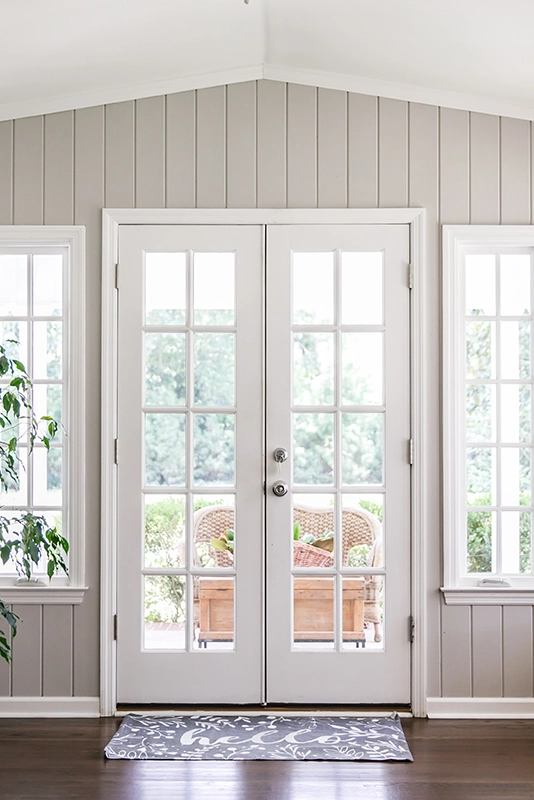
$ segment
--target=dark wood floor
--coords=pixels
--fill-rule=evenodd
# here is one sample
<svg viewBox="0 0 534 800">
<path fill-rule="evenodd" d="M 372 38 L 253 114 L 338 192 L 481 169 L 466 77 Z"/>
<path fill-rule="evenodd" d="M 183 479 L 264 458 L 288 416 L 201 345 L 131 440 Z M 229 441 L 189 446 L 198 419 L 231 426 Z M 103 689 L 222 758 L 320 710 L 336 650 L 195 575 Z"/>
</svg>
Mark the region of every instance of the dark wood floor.
<svg viewBox="0 0 534 800">
<path fill-rule="evenodd" d="M 403 720 L 403 726 L 415 759 L 414 763 L 266 762 L 201 763 L 105 761 L 102 749 L 118 727 L 120 720 L 0 720 L 0 799 L 7 800 L 361 800 L 500 800 L 504 798 L 534 799 L 534 721 L 451 721 Z"/>
</svg>

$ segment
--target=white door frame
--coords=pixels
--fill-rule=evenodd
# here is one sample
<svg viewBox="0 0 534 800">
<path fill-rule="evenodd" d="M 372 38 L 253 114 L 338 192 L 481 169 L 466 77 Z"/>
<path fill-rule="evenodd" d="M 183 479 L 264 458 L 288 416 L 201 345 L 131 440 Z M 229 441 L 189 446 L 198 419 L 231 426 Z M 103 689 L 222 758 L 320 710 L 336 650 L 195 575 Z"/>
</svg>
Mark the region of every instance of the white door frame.
<svg viewBox="0 0 534 800">
<path fill-rule="evenodd" d="M 428 305 L 425 301 L 425 210 L 421 208 L 402 209 L 103 209 L 102 296 L 102 323 L 101 524 L 100 711 L 102 716 L 113 716 L 116 712 L 116 643 L 114 639 L 114 620 L 117 598 L 117 472 L 114 443 L 117 433 L 117 305 L 116 279 L 118 256 L 119 226 L 123 224 L 134 225 L 235 225 L 410 224 L 411 275 L 406 278 L 411 283 L 411 352 L 412 430 L 413 448 L 411 534 L 412 549 L 411 564 L 411 596 L 414 627 L 411 686 L 413 716 L 426 717 L 426 534 L 427 483 L 425 477 L 428 446 L 426 432 L 426 414 L 428 387 L 426 368 L 426 352 Z"/>
</svg>

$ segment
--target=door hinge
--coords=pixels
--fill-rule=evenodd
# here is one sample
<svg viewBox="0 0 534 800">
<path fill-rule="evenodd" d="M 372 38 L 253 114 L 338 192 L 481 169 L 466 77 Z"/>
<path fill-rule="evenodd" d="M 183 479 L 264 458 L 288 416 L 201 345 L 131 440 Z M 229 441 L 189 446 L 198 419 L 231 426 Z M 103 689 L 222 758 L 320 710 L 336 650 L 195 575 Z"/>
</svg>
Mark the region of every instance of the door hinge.
<svg viewBox="0 0 534 800">
<path fill-rule="evenodd" d="M 410 290 L 413 289 L 414 274 L 413 265 L 411 262 L 408 266 L 408 287 Z"/>
<path fill-rule="evenodd" d="M 410 643 L 413 643 L 415 638 L 415 626 L 414 617 L 410 615 L 409 620 L 409 633 Z"/>
<path fill-rule="evenodd" d="M 114 441 L 114 462 L 117 466 L 118 464 L 118 438 L 115 438 Z"/>
<path fill-rule="evenodd" d="M 116 641 L 117 639 L 117 634 L 118 626 L 117 619 L 117 615 L 116 613 L 113 617 L 113 640 Z"/>
<path fill-rule="evenodd" d="M 115 266 L 115 288 L 118 289 L 119 287 L 119 263 L 116 263 Z"/>
<path fill-rule="evenodd" d="M 413 438 L 410 438 L 408 444 L 408 456 L 409 464 L 413 466 L 413 456 L 414 452 L 413 443 Z"/>
</svg>

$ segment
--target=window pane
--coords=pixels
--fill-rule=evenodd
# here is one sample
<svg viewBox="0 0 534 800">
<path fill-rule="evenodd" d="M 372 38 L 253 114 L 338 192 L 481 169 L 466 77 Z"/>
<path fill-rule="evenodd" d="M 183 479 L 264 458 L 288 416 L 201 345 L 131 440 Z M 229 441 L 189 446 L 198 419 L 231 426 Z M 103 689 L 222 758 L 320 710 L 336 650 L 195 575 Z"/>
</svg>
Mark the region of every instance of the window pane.
<svg viewBox="0 0 534 800">
<path fill-rule="evenodd" d="M 193 530 L 194 549 L 193 556 L 195 567 L 219 568 L 233 568 L 236 543 L 236 530 L 234 515 L 235 495 L 194 495 L 193 499 L 194 507 Z"/>
<path fill-rule="evenodd" d="M 501 449 L 501 504 L 507 506 L 531 505 L 531 450 L 526 448 L 506 448 Z"/>
<path fill-rule="evenodd" d="M 7 254 L 0 254 L 0 316 L 24 316 L 28 315 L 27 298 L 27 267 L 28 259 L 27 255 Z"/>
<path fill-rule="evenodd" d="M 478 511 L 476 512 L 468 512 L 467 517 L 467 535 L 468 539 L 467 548 L 467 573 L 489 573 L 493 571 L 492 562 L 492 544 L 494 524 L 494 512 Z"/>
<path fill-rule="evenodd" d="M 146 279 L 145 295 L 146 319 L 146 324 L 153 325 L 184 325 L 186 318 L 186 253 L 146 253 L 145 259 Z"/>
<path fill-rule="evenodd" d="M 61 316 L 63 308 L 63 256 L 59 254 L 51 254 L 47 255 L 33 255 L 33 313 L 37 316 Z"/>
<path fill-rule="evenodd" d="M 467 460 L 467 505 L 482 506 L 494 505 L 495 499 L 494 482 L 495 480 L 495 466 L 496 448 L 468 448 L 466 452 Z"/>
<path fill-rule="evenodd" d="M 25 506 L 29 504 L 27 478 L 28 474 L 27 451 L 25 447 L 19 447 L 17 455 L 19 460 L 16 461 L 14 471 L 17 477 L 17 487 L 11 478 L 7 477 L 8 491 L 2 497 L 2 504 L 13 506 Z"/>
<path fill-rule="evenodd" d="M 185 497 L 180 495 L 144 495 L 144 502 L 144 567 L 149 568 L 177 568 L 182 567 L 186 564 L 185 551 Z"/>
<path fill-rule="evenodd" d="M 214 414 L 194 414 L 194 483 L 198 486 L 233 486 L 235 478 L 235 433 L 234 429 L 235 421 L 234 415 Z"/>
<path fill-rule="evenodd" d="M 501 541 L 502 549 L 501 556 L 503 573 L 514 573 L 516 574 L 520 572 L 520 512 L 510 511 L 502 513 L 501 520 Z"/>
<path fill-rule="evenodd" d="M 495 396 L 495 385 L 475 384 L 467 384 L 466 389 L 466 437 L 468 442 L 495 442 L 495 419 L 496 415 Z"/>
<path fill-rule="evenodd" d="M 10 358 L 20 360 L 27 369 L 29 367 L 28 350 L 28 322 L 4 321 L 0 323 L 0 340 Z"/>
<path fill-rule="evenodd" d="M 233 406 L 235 402 L 235 333 L 194 333 L 194 398 L 195 404 L 203 406 Z"/>
<path fill-rule="evenodd" d="M 501 347 L 501 362 L 500 369 L 502 378 L 509 379 L 530 378 L 531 370 L 531 322 L 522 322 L 512 321 L 510 322 L 502 322 L 500 327 Z"/>
<path fill-rule="evenodd" d="M 468 378 L 482 379 L 495 377 L 495 358 L 494 354 L 495 346 L 495 323 L 489 322 L 477 321 L 477 322 L 466 322 L 466 373 Z"/>
<path fill-rule="evenodd" d="M 144 648 L 151 650 L 185 650 L 186 587 L 186 580 L 184 576 L 161 576 L 144 576 Z"/>
<path fill-rule="evenodd" d="M 343 494 L 342 507 L 342 565 L 350 567 L 380 567 L 384 566 L 383 551 L 382 530 L 384 495 L 380 494 Z"/>
<path fill-rule="evenodd" d="M 342 324 L 381 325 L 383 321 L 383 252 L 365 252 L 357 253 L 343 252 L 341 256 L 341 286 Z"/>
<path fill-rule="evenodd" d="M 193 577 L 194 587 L 195 620 L 194 649 L 210 651 L 234 650 L 235 588 L 235 581 L 233 577 Z"/>
<path fill-rule="evenodd" d="M 180 406 L 185 405 L 186 379 L 186 333 L 145 333 L 145 373 L 146 377 L 145 390 L 145 404 L 155 406 Z"/>
<path fill-rule="evenodd" d="M 291 533 L 293 542 L 293 567 L 334 567 L 334 562 L 333 554 L 334 550 L 334 496 L 329 494 L 293 494 L 293 525 Z"/>
<path fill-rule="evenodd" d="M 52 416 L 56 421 L 61 422 L 62 418 L 62 386 L 57 384 L 48 385 L 46 384 L 35 384 L 33 388 L 33 396 L 34 410 L 37 417 L 48 416 Z M 58 432 L 54 441 L 61 441 L 61 431 Z"/>
<path fill-rule="evenodd" d="M 530 442 L 531 426 L 531 392 L 530 385 L 504 384 L 501 388 L 501 439 L 503 443 Z"/>
<path fill-rule="evenodd" d="M 532 540 L 531 533 L 531 513 L 527 512 L 520 512 L 520 573 L 531 573 L 532 569 L 532 549 L 531 544 Z"/>
<path fill-rule="evenodd" d="M 492 316 L 496 314 L 495 267 L 495 254 L 484 254 L 480 255 L 468 254 L 465 258 L 466 292 L 466 314 L 471 315 L 479 315 Z"/>
<path fill-rule="evenodd" d="M 383 480 L 383 415 L 372 413 L 342 414 L 342 459 L 343 485 L 367 484 L 372 485 L 382 484 Z"/>
<path fill-rule="evenodd" d="M 293 404 L 298 405 L 330 405 L 334 403 L 334 333 L 315 333 L 293 333 Z"/>
<path fill-rule="evenodd" d="M 50 378 L 55 379 L 61 379 L 62 375 L 62 322 L 36 322 L 32 324 L 34 329 L 33 354 L 33 378 L 42 379 Z"/>
<path fill-rule="evenodd" d="M 62 502 L 62 456 L 63 452 L 61 448 L 52 448 L 48 451 L 44 448 L 40 447 L 33 450 L 33 504 L 40 506 L 61 506 Z"/>
<path fill-rule="evenodd" d="M 293 253 L 292 265 L 293 269 L 293 324 L 334 324 L 334 252 L 312 252 L 310 253 Z"/>
<path fill-rule="evenodd" d="M 350 405 L 380 405 L 383 401 L 382 385 L 383 379 L 383 333 L 342 333 L 342 403 Z"/>
<path fill-rule="evenodd" d="M 294 482 L 298 484 L 319 485 L 323 484 L 330 485 L 334 483 L 334 414 L 299 413 L 293 415 L 293 470 Z"/>
<path fill-rule="evenodd" d="M 185 438 L 186 420 L 184 414 L 145 414 L 145 486 L 184 486 L 186 477 L 185 464 Z"/>
<path fill-rule="evenodd" d="M 307 578 L 295 577 L 294 582 L 293 631 L 294 649 L 303 650 L 334 650 L 334 578 L 311 577 Z"/>
<path fill-rule="evenodd" d="M 530 313 L 530 285 L 531 257 L 527 254 L 502 254 L 500 258 L 501 264 L 501 315 L 517 316 Z"/>
<path fill-rule="evenodd" d="M 199 325 L 233 325 L 235 317 L 235 253 L 194 253 L 194 324 Z"/>
<path fill-rule="evenodd" d="M 346 577 L 342 579 L 343 594 L 342 601 L 343 627 L 342 647 L 343 651 L 363 652 L 363 648 L 375 650 L 384 650 L 383 636 L 384 580 L 383 576 L 367 575 Z"/>
</svg>

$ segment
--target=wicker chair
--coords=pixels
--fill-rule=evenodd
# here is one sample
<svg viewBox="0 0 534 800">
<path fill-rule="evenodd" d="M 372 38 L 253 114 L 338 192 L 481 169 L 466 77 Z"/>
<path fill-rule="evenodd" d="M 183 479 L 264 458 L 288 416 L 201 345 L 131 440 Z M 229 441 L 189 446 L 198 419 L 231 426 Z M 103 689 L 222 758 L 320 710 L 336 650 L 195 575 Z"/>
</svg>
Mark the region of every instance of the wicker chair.
<svg viewBox="0 0 534 800">
<path fill-rule="evenodd" d="M 342 565 L 347 567 L 350 551 L 354 546 L 364 544 L 370 548 L 366 563 L 367 567 L 382 567 L 382 551 L 381 525 L 378 519 L 371 513 L 359 508 L 344 508 L 342 514 Z M 232 506 L 212 506 L 198 510 L 194 515 L 194 562 L 199 565 L 196 543 L 209 542 L 213 538 L 217 538 L 225 531 L 234 527 L 234 511 Z M 325 531 L 334 529 L 334 510 L 296 505 L 294 509 L 294 522 L 300 524 L 302 533 L 310 533 L 318 539 Z M 366 576 L 364 603 L 364 622 L 374 624 L 374 640 L 378 642 L 382 640 L 380 610 L 378 600 L 378 596 L 382 580 L 381 576 Z M 294 541 L 294 565 L 303 567 L 310 566 L 331 567 L 334 563 L 332 555 L 327 551 L 300 541 Z M 227 551 L 209 549 L 217 567 L 233 567 L 233 555 Z"/>
</svg>

